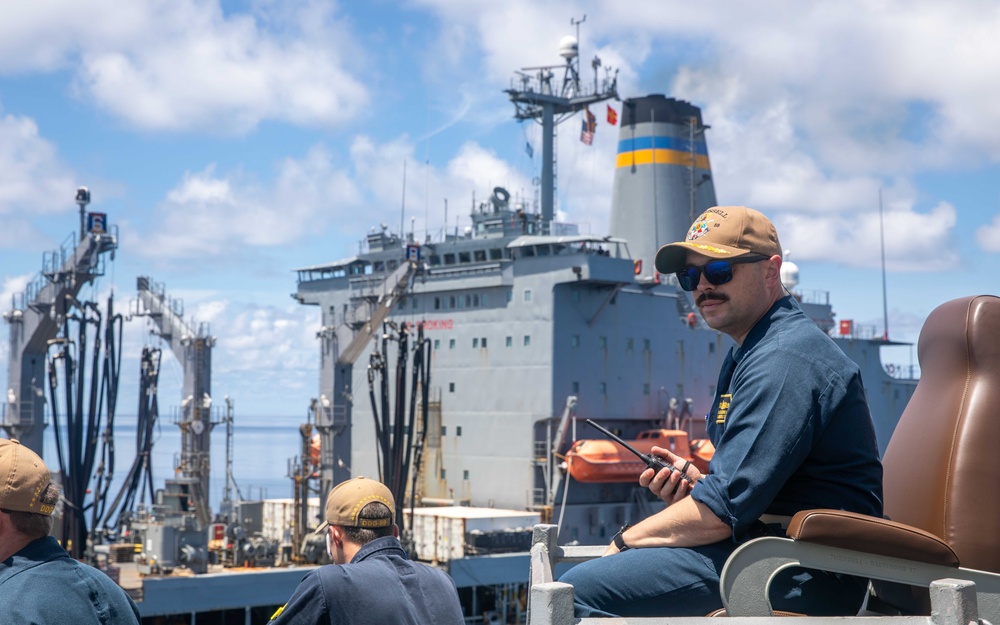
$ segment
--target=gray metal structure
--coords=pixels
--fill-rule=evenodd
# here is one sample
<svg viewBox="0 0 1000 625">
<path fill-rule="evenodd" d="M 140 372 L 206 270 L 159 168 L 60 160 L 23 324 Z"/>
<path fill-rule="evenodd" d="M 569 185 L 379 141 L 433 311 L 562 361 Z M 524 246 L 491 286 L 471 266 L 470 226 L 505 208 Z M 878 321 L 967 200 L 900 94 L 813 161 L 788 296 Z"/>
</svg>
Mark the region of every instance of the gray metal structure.
<svg viewBox="0 0 1000 625">
<path fill-rule="evenodd" d="M 565 60 L 565 64 L 524 68 L 517 72 L 518 77 L 512 87 L 506 91 L 516 108 L 515 118 L 519 120 L 534 120 L 542 125 L 541 217 L 542 233 L 549 234 L 555 211 L 554 203 L 556 182 L 555 167 L 555 126 L 584 110 L 590 105 L 617 97 L 617 69 L 613 74 L 610 68 L 605 68 L 605 74 L 599 85 L 598 69 L 602 67 L 601 60 L 595 56 L 591 64 L 594 71 L 594 84 L 592 88 L 581 85 L 578 41 L 578 37 L 565 37 L 560 44 L 560 54 Z M 561 85 L 552 83 L 556 73 L 561 70 L 563 74 Z M 579 33 L 579 24 L 586 19 L 585 15 L 581 21 L 573 21 Z"/>
<path fill-rule="evenodd" d="M 41 272 L 34 277 L 23 292 L 14 296 L 11 309 L 2 314 L 10 326 L 9 343 L 8 386 L 0 417 L 0 426 L 9 437 L 17 439 L 42 457 L 43 453 L 44 431 L 47 424 L 45 391 L 47 376 L 46 366 L 49 343 L 61 329 L 64 317 L 82 288 L 104 274 L 103 255 L 117 249 L 117 227 L 107 228 L 103 213 L 89 213 L 91 227 L 79 237 L 71 235 L 59 249 L 45 254 Z M 80 206 L 82 228 L 84 224 L 84 208 L 91 198 L 88 190 L 82 186 L 77 193 L 77 202 Z"/>
<path fill-rule="evenodd" d="M 203 528 L 210 520 L 209 482 L 211 469 L 210 462 L 211 433 L 215 424 L 211 417 L 211 351 L 216 341 L 207 323 L 201 323 L 195 329 L 183 320 L 183 305 L 180 300 L 171 298 L 166 294 L 165 287 L 147 277 L 137 277 L 138 298 L 135 316 L 148 316 L 156 326 L 158 336 L 165 340 L 182 366 L 184 372 L 180 418 L 176 421 L 181 431 L 181 452 L 175 468 L 181 472 Z"/>
</svg>

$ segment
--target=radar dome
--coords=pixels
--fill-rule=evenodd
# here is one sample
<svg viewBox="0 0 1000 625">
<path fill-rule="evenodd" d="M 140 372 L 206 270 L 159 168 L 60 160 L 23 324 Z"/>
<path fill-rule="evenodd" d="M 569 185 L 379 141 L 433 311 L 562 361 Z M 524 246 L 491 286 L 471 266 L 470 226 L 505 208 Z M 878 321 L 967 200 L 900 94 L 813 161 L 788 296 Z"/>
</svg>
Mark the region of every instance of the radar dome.
<svg viewBox="0 0 1000 625">
<path fill-rule="evenodd" d="M 780 275 L 782 283 L 787 289 L 791 289 L 798 285 L 799 281 L 799 269 L 797 265 L 790 260 L 790 250 L 784 250 L 783 261 L 781 266 Z"/>
<path fill-rule="evenodd" d="M 576 38 L 572 36 L 566 36 L 561 39 L 559 46 L 559 55 L 568 60 L 571 60 L 578 55 L 578 42 Z"/>
</svg>

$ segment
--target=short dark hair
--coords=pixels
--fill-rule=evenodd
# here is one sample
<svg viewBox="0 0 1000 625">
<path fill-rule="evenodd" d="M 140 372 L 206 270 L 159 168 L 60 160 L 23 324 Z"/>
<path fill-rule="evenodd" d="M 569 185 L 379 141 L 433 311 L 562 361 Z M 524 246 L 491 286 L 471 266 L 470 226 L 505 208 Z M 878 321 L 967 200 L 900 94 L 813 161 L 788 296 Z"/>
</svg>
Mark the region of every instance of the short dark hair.
<svg viewBox="0 0 1000 625">
<path fill-rule="evenodd" d="M 5 511 L 10 515 L 13 526 L 20 533 L 32 539 L 42 538 L 50 534 L 53 524 L 53 515 L 19 511 Z M 55 507 L 60 498 L 59 486 L 50 482 L 40 496 L 41 504 Z"/>
<path fill-rule="evenodd" d="M 366 528 L 350 526 L 340 526 L 346 536 L 350 541 L 360 545 L 364 545 L 378 538 L 393 535 L 393 525 L 391 521 L 393 513 L 388 506 L 381 502 L 374 501 L 365 505 L 359 513 L 358 518 L 372 520 L 391 520 L 386 526 L 375 528 Z"/>
</svg>

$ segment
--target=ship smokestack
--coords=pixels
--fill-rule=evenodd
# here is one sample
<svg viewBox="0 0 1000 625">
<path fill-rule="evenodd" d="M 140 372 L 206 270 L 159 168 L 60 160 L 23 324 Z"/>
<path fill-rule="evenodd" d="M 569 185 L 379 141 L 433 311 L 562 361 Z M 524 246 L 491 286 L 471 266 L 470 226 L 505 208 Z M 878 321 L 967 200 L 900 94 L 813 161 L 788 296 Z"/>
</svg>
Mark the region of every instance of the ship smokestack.
<svg viewBox="0 0 1000 625">
<path fill-rule="evenodd" d="M 690 225 L 701 211 L 717 204 L 705 137 L 706 127 L 702 122 L 700 109 L 686 102 L 655 94 L 643 97 L 623 101 L 609 231 L 612 236 L 626 238 L 633 259 L 643 261 L 638 279 L 653 277 L 653 258 L 659 246 L 682 239 Z"/>
</svg>

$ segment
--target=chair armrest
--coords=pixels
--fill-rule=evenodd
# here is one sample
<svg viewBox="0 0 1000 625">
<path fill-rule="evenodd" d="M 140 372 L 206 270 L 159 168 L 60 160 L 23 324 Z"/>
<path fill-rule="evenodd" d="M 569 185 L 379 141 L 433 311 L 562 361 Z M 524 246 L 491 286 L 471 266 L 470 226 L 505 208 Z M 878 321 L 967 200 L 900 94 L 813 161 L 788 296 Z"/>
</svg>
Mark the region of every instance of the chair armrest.
<svg viewBox="0 0 1000 625">
<path fill-rule="evenodd" d="M 907 525 L 865 515 L 838 510 L 821 509 L 798 512 L 788 526 L 787 536 L 795 540 L 879 555 L 957 568 L 961 565 L 958 556 L 947 543 L 930 533 Z"/>
</svg>

